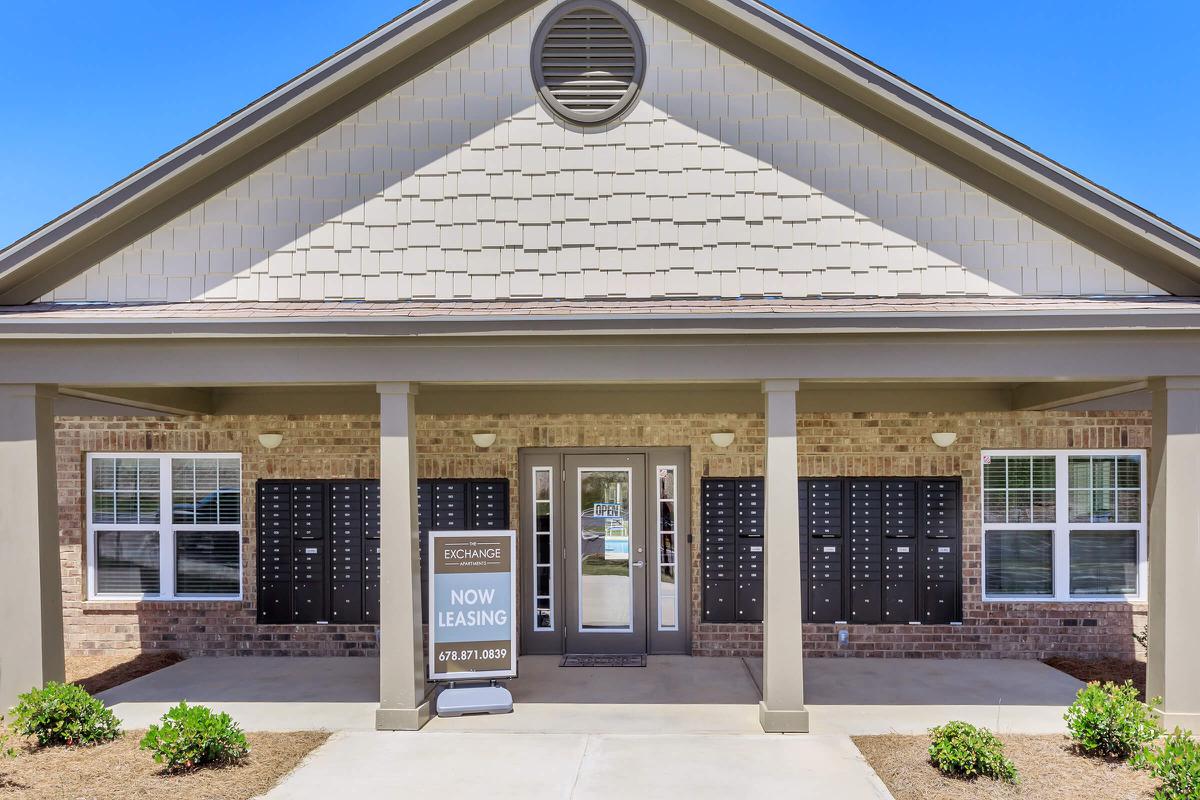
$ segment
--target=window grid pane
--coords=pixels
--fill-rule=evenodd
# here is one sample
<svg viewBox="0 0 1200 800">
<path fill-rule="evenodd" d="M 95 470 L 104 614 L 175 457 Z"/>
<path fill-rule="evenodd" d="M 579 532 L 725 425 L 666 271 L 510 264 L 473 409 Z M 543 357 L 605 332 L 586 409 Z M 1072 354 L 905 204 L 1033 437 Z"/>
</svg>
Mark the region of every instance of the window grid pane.
<svg viewBox="0 0 1200 800">
<path fill-rule="evenodd" d="M 172 520 L 177 524 L 193 524 L 204 525 L 223 524 L 235 525 L 240 523 L 240 461 L 235 458 L 172 458 Z"/>
<path fill-rule="evenodd" d="M 92 459 L 91 470 L 92 523 L 97 524 L 157 524 L 159 520 L 159 486 L 158 459 L 112 457 Z"/>
<path fill-rule="evenodd" d="M 553 609 L 552 520 L 553 493 L 552 488 L 552 469 L 548 467 L 534 467 L 532 471 L 535 546 L 534 551 L 534 631 L 550 631 L 554 629 Z"/>
<path fill-rule="evenodd" d="M 158 594 L 160 590 L 160 550 L 159 533 L 155 531 L 102 531 L 96 533 L 96 587 L 98 593 L 123 595 Z"/>
<path fill-rule="evenodd" d="M 1069 522 L 1103 524 L 1141 521 L 1141 461 L 1139 456 L 1071 456 L 1069 460 Z"/>
<path fill-rule="evenodd" d="M 660 567 L 657 571 L 658 624 L 659 630 L 678 630 L 678 592 L 676 560 L 676 516 L 677 468 L 673 466 L 658 466 L 656 470 L 659 501 L 657 516 L 657 549 Z"/>
<path fill-rule="evenodd" d="M 985 548 L 986 567 L 985 586 L 988 595 L 1039 596 L 1053 596 L 1053 558 L 1054 540 L 1053 531 L 1023 531 L 991 530 L 986 533 Z"/>
<path fill-rule="evenodd" d="M 1056 461 L 1054 456 L 986 456 L 983 468 L 984 496 L 984 523 L 1052 523 L 1056 521 Z"/>
<path fill-rule="evenodd" d="M 176 595 L 238 595 L 240 583 L 240 533 L 233 531 L 175 531 L 175 545 Z"/>
<path fill-rule="evenodd" d="M 1138 531 L 1070 531 L 1070 592 L 1073 597 L 1134 595 L 1138 592 Z"/>
</svg>

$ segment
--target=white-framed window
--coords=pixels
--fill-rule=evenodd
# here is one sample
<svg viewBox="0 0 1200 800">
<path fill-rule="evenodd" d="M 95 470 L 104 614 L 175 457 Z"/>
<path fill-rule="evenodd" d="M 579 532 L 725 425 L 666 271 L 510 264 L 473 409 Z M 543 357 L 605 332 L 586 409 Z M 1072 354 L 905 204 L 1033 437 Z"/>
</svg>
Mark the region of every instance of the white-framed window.
<svg viewBox="0 0 1200 800">
<path fill-rule="evenodd" d="M 553 598 L 553 505 L 553 468 L 546 466 L 539 466 L 532 469 L 534 536 L 534 612 L 533 629 L 537 631 L 553 631 L 555 626 Z"/>
<path fill-rule="evenodd" d="M 678 630 L 677 535 L 677 467 L 673 465 L 658 465 L 656 469 L 657 504 L 656 519 L 657 552 L 658 556 L 657 572 L 658 630 L 669 631 Z"/>
<path fill-rule="evenodd" d="M 116 600 L 239 600 L 242 595 L 242 557 L 241 456 L 235 453 L 94 453 L 88 455 L 86 488 L 88 596 L 93 599 Z"/>
<path fill-rule="evenodd" d="M 991 601 L 1137 601 L 1145 598 L 1147 574 L 1146 503 L 1146 455 L 1140 450 L 984 451 L 982 455 L 983 597 Z"/>
</svg>

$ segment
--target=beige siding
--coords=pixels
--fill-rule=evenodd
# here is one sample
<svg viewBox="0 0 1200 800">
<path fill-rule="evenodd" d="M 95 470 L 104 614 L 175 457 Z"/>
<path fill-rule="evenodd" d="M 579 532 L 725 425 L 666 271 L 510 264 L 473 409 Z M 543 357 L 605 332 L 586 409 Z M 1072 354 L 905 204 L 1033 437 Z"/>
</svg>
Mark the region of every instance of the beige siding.
<svg viewBox="0 0 1200 800">
<path fill-rule="evenodd" d="M 648 72 L 644 91 L 629 117 L 602 130 L 576 131 L 557 123 L 536 100 L 528 65 L 532 32 L 552 4 L 540 6 L 54 291 L 45 300 L 195 300 L 448 299 L 809 295 L 1070 295 L 1159 293 L 1146 282 L 633 3 L 627 3 L 647 42 Z"/>
</svg>

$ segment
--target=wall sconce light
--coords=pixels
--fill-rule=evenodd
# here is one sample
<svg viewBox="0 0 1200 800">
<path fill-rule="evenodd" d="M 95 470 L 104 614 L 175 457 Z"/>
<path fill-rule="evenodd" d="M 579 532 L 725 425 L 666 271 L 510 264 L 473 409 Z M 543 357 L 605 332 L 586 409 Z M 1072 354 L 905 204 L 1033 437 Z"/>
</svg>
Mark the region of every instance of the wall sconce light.
<svg viewBox="0 0 1200 800">
<path fill-rule="evenodd" d="M 946 448 L 954 444 L 957 439 L 957 433 L 953 432 L 935 432 L 931 434 L 932 441 L 939 447 Z"/>
<path fill-rule="evenodd" d="M 472 438 L 475 445 L 480 448 L 484 449 L 488 448 L 494 444 L 497 437 L 495 433 L 485 432 L 481 432 L 472 434 Z"/>
<path fill-rule="evenodd" d="M 282 443 L 283 435 L 277 432 L 266 432 L 258 435 L 258 441 L 265 449 L 272 450 L 276 448 Z"/>
<path fill-rule="evenodd" d="M 710 435 L 710 439 L 715 446 L 719 448 L 725 448 L 731 445 L 735 438 L 735 434 L 733 432 L 725 431 L 723 432 L 715 432 Z"/>
</svg>

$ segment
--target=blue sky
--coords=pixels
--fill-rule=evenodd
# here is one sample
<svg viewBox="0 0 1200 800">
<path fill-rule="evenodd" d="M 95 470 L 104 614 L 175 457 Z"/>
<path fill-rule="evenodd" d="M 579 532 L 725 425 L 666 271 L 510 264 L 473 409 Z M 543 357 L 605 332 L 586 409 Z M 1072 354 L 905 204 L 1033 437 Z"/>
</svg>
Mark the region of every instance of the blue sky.
<svg viewBox="0 0 1200 800">
<path fill-rule="evenodd" d="M 20 237 L 403 11 L 406 4 L 376 0 L 207 0 L 203 3 L 122 0 L 10 4 L 0 31 L 0 103 L 0 246 Z M 1132 3 L 1127 0 L 1012 0 L 1002 3 L 926 0 L 916 3 L 852 0 L 779 0 L 779 9 L 932 93 L 1178 225 L 1200 234 L 1200 106 L 1194 93 L 1200 84 L 1200 3 L 1189 0 Z"/>
</svg>

